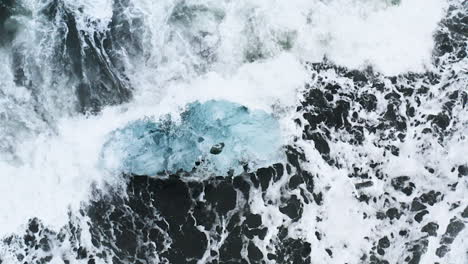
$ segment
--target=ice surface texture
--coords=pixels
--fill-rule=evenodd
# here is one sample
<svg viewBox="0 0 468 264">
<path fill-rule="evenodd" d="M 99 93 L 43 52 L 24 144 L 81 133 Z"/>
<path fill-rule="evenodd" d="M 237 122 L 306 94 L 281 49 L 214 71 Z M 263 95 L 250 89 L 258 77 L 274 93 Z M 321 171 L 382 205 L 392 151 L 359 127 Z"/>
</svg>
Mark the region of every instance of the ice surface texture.
<svg viewBox="0 0 468 264">
<path fill-rule="evenodd" d="M 280 159 L 281 141 L 279 123 L 272 115 L 260 110 L 251 110 L 241 105 L 232 102 L 211 100 L 204 103 L 196 102 L 189 104 L 186 110 L 182 113 L 180 122 L 173 121 L 170 117 L 155 122 L 150 117 L 129 123 L 126 127 L 114 131 L 103 149 L 103 163 L 105 167 L 119 169 L 126 173 L 141 175 L 152 175 L 162 172 L 192 171 L 194 167 L 202 168 L 204 172 L 219 174 L 225 174 L 231 170 L 235 173 L 240 173 L 246 165 L 250 168 L 266 165 Z M 116 166 L 112 164 L 121 164 Z"/>
</svg>

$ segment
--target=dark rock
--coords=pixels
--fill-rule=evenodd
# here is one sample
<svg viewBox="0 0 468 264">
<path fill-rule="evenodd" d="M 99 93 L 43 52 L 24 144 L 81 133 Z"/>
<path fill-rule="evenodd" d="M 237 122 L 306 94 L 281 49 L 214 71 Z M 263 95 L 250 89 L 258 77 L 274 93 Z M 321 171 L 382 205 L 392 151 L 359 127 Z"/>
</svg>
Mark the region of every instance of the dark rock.
<svg viewBox="0 0 468 264">
<path fill-rule="evenodd" d="M 419 223 L 422 221 L 424 216 L 429 213 L 427 210 L 424 210 L 419 212 L 415 215 L 414 219 Z"/>
<path fill-rule="evenodd" d="M 297 174 L 296 174 L 292 176 L 289 181 L 289 188 L 291 189 L 295 189 L 301 184 L 304 182 L 301 176 Z"/>
<path fill-rule="evenodd" d="M 236 189 L 241 190 L 245 197 L 248 197 L 250 188 L 250 184 L 245 180 L 243 176 L 236 176 L 238 177 L 234 177 L 233 181 L 233 185 Z"/>
<path fill-rule="evenodd" d="M 460 176 L 468 176 L 468 166 L 464 165 L 460 165 L 458 168 L 459 177 Z"/>
<path fill-rule="evenodd" d="M 384 115 L 384 119 L 388 121 L 393 121 L 393 122 L 397 121 L 397 112 L 395 108 L 397 108 L 392 104 L 388 104 L 387 106 L 387 110 Z"/>
<path fill-rule="evenodd" d="M 354 82 L 362 82 L 364 83 L 368 81 L 368 80 L 363 72 L 357 70 L 353 70 L 343 75 L 348 78 L 352 78 Z"/>
<path fill-rule="evenodd" d="M 386 214 L 382 212 L 377 212 L 376 214 L 376 218 L 380 220 L 382 220 L 386 218 Z"/>
<path fill-rule="evenodd" d="M 321 232 L 316 231 L 315 233 L 317 240 L 319 240 L 320 241 L 322 237 L 323 236 L 319 233 Z"/>
<path fill-rule="evenodd" d="M 37 233 L 39 230 L 39 224 L 37 219 L 36 218 L 32 219 L 29 223 L 29 230 L 34 233 Z"/>
<path fill-rule="evenodd" d="M 386 216 L 392 220 L 394 219 L 398 219 L 400 218 L 400 214 L 398 210 L 398 209 L 393 207 L 393 208 L 388 209 L 386 212 Z"/>
<path fill-rule="evenodd" d="M 116 241 L 115 243 L 118 248 L 126 252 L 131 256 L 135 255 L 136 251 L 137 243 L 137 236 L 133 232 L 128 230 L 124 230 L 124 231 L 116 236 Z"/>
<path fill-rule="evenodd" d="M 461 220 L 454 218 L 453 217 L 447 227 L 446 231 L 443 236 L 441 242 L 444 244 L 451 244 L 458 234 L 465 228 L 465 224 Z"/>
<path fill-rule="evenodd" d="M 377 253 L 382 256 L 385 255 L 385 251 L 381 248 L 379 248 L 381 247 L 377 248 Z"/>
<path fill-rule="evenodd" d="M 409 186 L 402 189 L 401 191 L 408 196 L 410 196 L 412 194 L 413 190 L 415 187 L 416 186 L 412 183 L 409 183 Z"/>
<path fill-rule="evenodd" d="M 214 145 L 213 145 L 210 150 L 210 153 L 214 155 L 217 155 L 221 153 L 225 145 L 224 143 L 219 143 Z"/>
<path fill-rule="evenodd" d="M 279 163 L 277 163 L 273 165 L 274 170 L 275 168 L 276 174 L 279 180 L 279 177 L 283 176 L 284 172 L 284 168 L 283 164 Z"/>
<path fill-rule="evenodd" d="M 428 119 L 433 121 L 431 122 L 436 125 L 442 129 L 446 129 L 449 125 L 450 123 L 450 119 L 446 114 L 440 113 L 439 114 L 435 116 L 434 115 L 430 115 L 429 114 Z"/>
<path fill-rule="evenodd" d="M 370 199 L 370 197 L 364 194 L 361 194 L 358 198 L 358 199 L 360 202 L 364 202 L 368 203 Z"/>
<path fill-rule="evenodd" d="M 50 241 L 46 238 L 45 237 L 39 240 L 39 245 L 41 249 L 45 252 L 49 252 L 51 249 Z"/>
<path fill-rule="evenodd" d="M 150 183 L 150 187 L 154 193 L 156 197 L 153 201 L 154 207 L 158 209 L 162 216 L 170 221 L 174 221 L 174 225 L 180 225 L 186 222 L 187 214 L 191 203 L 191 199 L 189 195 L 189 191 L 185 183 L 178 179 L 172 178 L 164 181 L 160 180 L 155 180 L 151 179 Z M 130 188 L 132 187 L 130 184 Z"/>
<path fill-rule="evenodd" d="M 323 196 L 322 192 L 318 192 L 320 193 L 313 193 L 314 201 L 315 201 L 317 205 L 322 205 L 323 197 Z"/>
<path fill-rule="evenodd" d="M 246 217 L 245 222 L 249 228 L 254 228 L 259 227 L 262 223 L 261 216 L 257 214 L 251 214 L 249 213 Z"/>
<path fill-rule="evenodd" d="M 240 227 L 236 227 L 231 231 L 226 239 L 226 240 L 221 247 L 219 252 L 220 256 L 220 260 L 224 262 L 231 261 L 231 263 L 239 263 L 241 259 L 242 258 L 240 253 L 241 253 L 243 245 L 241 236 L 240 235 Z"/>
<path fill-rule="evenodd" d="M 225 182 L 222 182 L 215 186 L 211 185 L 206 186 L 205 191 L 205 197 L 207 201 L 214 205 L 217 212 L 224 215 L 236 207 L 237 193 L 232 186 Z"/>
<path fill-rule="evenodd" d="M 416 113 L 416 109 L 415 108 L 410 106 L 410 107 L 407 108 L 406 114 L 410 117 L 414 117 Z"/>
<path fill-rule="evenodd" d="M 273 260 L 277 259 L 277 256 L 273 254 L 269 253 L 268 252 L 267 257 L 269 260 Z"/>
<path fill-rule="evenodd" d="M 327 117 L 326 124 L 330 127 L 340 128 L 349 126 L 348 118 L 350 106 L 350 103 L 346 101 L 342 100 L 338 100 L 335 107 L 332 111 Z"/>
<path fill-rule="evenodd" d="M 251 259 L 257 261 L 263 259 L 263 255 L 261 251 L 251 242 L 250 242 L 248 246 L 248 253 L 249 259 Z"/>
<path fill-rule="evenodd" d="M 439 227 L 440 226 L 436 223 L 434 222 L 430 222 L 424 226 L 421 230 L 423 232 L 428 233 L 429 236 L 437 236 L 437 231 Z"/>
<path fill-rule="evenodd" d="M 310 141 L 309 135 L 316 129 L 317 129 L 318 124 L 319 124 L 325 120 L 323 117 L 309 113 L 304 113 L 303 115 L 304 119 L 306 119 L 309 124 L 304 127 L 304 131 L 306 132 L 307 139 L 309 139 Z"/>
<path fill-rule="evenodd" d="M 299 219 L 302 214 L 302 205 L 300 201 L 297 197 L 297 196 L 294 195 L 287 201 L 286 206 L 280 207 L 280 212 L 286 215 L 290 218 L 294 220 Z"/>
<path fill-rule="evenodd" d="M 17 254 L 16 257 L 19 261 L 22 261 L 23 260 L 25 256 L 24 255 L 20 253 L 21 254 Z"/>
<path fill-rule="evenodd" d="M 260 185 L 260 183 L 255 173 L 250 173 L 248 174 L 250 179 L 250 180 L 252 183 L 254 188 L 258 188 Z"/>
<path fill-rule="evenodd" d="M 86 248 L 82 247 L 79 247 L 77 253 L 77 259 L 83 259 L 87 258 L 88 254 L 87 256 L 87 252 Z"/>
<path fill-rule="evenodd" d="M 411 195 L 413 190 L 415 187 L 413 183 L 409 182 L 410 178 L 411 177 L 405 176 L 401 176 L 394 178 L 391 181 L 391 185 L 395 188 L 393 189 L 398 190 L 404 193 L 409 196 L 410 195 Z"/>
<path fill-rule="evenodd" d="M 399 101 L 398 99 L 402 98 L 401 97 L 401 95 L 394 91 L 392 92 L 391 92 L 385 95 L 384 98 L 384 99 L 388 100 L 392 100 Z"/>
<path fill-rule="evenodd" d="M 391 184 L 395 189 L 396 190 L 401 190 L 404 186 L 405 182 L 409 181 L 410 179 L 410 177 L 406 176 L 398 176 L 400 177 L 396 177 L 391 180 Z"/>
<path fill-rule="evenodd" d="M 152 228 L 154 229 L 151 229 L 148 235 L 149 240 L 155 242 L 162 242 L 163 235 L 158 229 Z"/>
<path fill-rule="evenodd" d="M 311 251 L 311 244 L 307 242 L 304 242 L 303 247 L 301 254 L 304 257 L 306 257 L 310 255 Z"/>
<path fill-rule="evenodd" d="M 408 264 L 419 264 L 421 259 L 422 255 L 426 253 L 428 244 L 428 240 L 426 239 L 423 239 L 413 242 L 412 246 L 407 250 L 412 253 L 412 258 L 411 256 L 408 260 Z"/>
<path fill-rule="evenodd" d="M 258 169 L 256 173 L 257 177 L 259 180 L 263 191 L 266 191 L 275 175 L 275 171 L 272 167 L 268 167 L 266 168 L 262 168 Z"/>
<path fill-rule="evenodd" d="M 428 192 L 421 195 L 420 198 L 420 199 L 422 203 L 426 203 L 432 206 L 433 205 L 438 202 L 438 196 L 442 195 L 441 194 L 440 192 L 436 192 L 432 190 Z"/>
<path fill-rule="evenodd" d="M 174 240 L 173 246 L 178 249 L 178 250 L 182 255 L 185 259 L 192 258 L 197 258 L 197 259 L 201 258 L 206 250 L 207 244 L 207 239 L 204 233 L 203 233 L 197 229 L 194 222 L 187 222 L 182 228 L 178 234 L 173 235 L 175 242 Z M 193 242 L 196 241 L 196 243 Z"/>
<path fill-rule="evenodd" d="M 371 181 L 364 181 L 366 182 L 356 183 L 355 185 L 356 189 L 360 189 L 369 187 L 373 186 L 373 182 Z"/>
<path fill-rule="evenodd" d="M 376 255 L 372 254 L 369 259 L 371 261 L 368 263 L 372 264 L 389 264 L 389 262 L 387 260 L 383 259 L 379 259 Z M 381 249 L 377 251 L 380 255 L 384 255 L 386 253 Z M 362 258 L 361 256 L 361 260 L 365 260 L 366 255 L 365 254 Z M 362 263 L 366 263 L 368 262 L 360 262 Z"/>
<path fill-rule="evenodd" d="M 314 176 L 309 172 L 304 170 L 300 172 L 301 177 L 304 181 L 306 185 L 306 189 L 311 193 L 315 192 L 314 191 Z"/>
<path fill-rule="evenodd" d="M 449 251 L 449 249 L 447 245 L 441 245 L 440 247 L 436 249 L 436 255 L 441 258 L 443 258 Z"/>
<path fill-rule="evenodd" d="M 287 146 L 286 150 L 286 154 L 289 165 L 290 164 L 297 169 L 299 169 L 301 168 L 300 163 L 300 161 L 305 161 L 306 159 L 304 154 L 301 150 L 301 152 L 295 148 L 291 146 Z M 288 173 L 290 173 L 290 170 L 288 170 Z M 290 166 L 287 166 L 287 170 L 288 168 Z"/>
<path fill-rule="evenodd" d="M 264 227 L 266 228 L 259 228 L 249 229 L 245 230 L 244 228 L 244 233 L 247 238 L 252 239 L 256 236 L 260 239 L 263 240 L 265 237 L 268 230 L 268 228 Z"/>
<path fill-rule="evenodd" d="M 319 153 L 320 153 L 323 155 L 328 155 L 330 152 L 330 148 L 326 140 L 320 133 L 316 132 L 311 135 L 310 138 L 311 139 L 314 141 L 315 147 Z"/>
<path fill-rule="evenodd" d="M 468 206 L 466 207 L 465 208 L 461 215 L 463 218 L 468 218 Z"/>
<path fill-rule="evenodd" d="M 303 103 L 304 106 L 311 105 L 320 108 L 324 108 L 328 105 L 327 100 L 326 100 L 322 91 L 318 89 L 311 89 L 307 95 L 306 98 L 306 102 Z"/>
<path fill-rule="evenodd" d="M 358 101 L 362 106 L 364 109 L 370 112 L 375 110 L 377 106 L 377 98 L 375 95 L 367 93 L 363 93 L 359 99 L 358 100 Z"/>
<path fill-rule="evenodd" d="M 425 86 L 421 86 L 417 91 L 417 94 L 427 94 L 429 90 L 429 88 Z"/>
<path fill-rule="evenodd" d="M 381 248 L 388 248 L 390 246 L 390 242 L 387 236 L 385 236 L 378 241 L 378 246 Z"/>
<path fill-rule="evenodd" d="M 311 263 L 310 258 L 311 247 L 310 243 L 297 239 L 285 238 L 281 239 L 279 235 L 280 242 L 279 240 L 276 249 L 276 258 L 278 263 Z M 283 233 L 283 230 L 287 233 L 287 229 L 282 229 L 281 233 Z"/>
<path fill-rule="evenodd" d="M 23 236 L 24 243 L 28 246 L 30 246 L 30 247 L 34 245 L 35 245 L 36 241 L 36 240 L 35 236 L 27 234 Z"/>
<path fill-rule="evenodd" d="M 422 204 L 418 198 L 414 198 L 411 205 L 411 211 L 416 212 L 414 211 L 419 211 L 423 210 L 427 208 L 424 204 Z"/>
</svg>

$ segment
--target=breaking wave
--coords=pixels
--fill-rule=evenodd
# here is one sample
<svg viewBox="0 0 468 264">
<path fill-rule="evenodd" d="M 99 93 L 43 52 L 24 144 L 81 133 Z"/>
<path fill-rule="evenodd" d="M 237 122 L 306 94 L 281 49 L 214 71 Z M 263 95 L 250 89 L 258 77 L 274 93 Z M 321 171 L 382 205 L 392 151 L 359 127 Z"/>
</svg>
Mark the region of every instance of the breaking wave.
<svg viewBox="0 0 468 264">
<path fill-rule="evenodd" d="M 436 263 L 465 263 L 467 259 L 468 189 L 467 49 L 468 5 L 463 0 L 297 0 L 285 1 L 263 0 L 248 1 L 176 0 L 0 0 L 0 237 L 0 263 Z"/>
</svg>

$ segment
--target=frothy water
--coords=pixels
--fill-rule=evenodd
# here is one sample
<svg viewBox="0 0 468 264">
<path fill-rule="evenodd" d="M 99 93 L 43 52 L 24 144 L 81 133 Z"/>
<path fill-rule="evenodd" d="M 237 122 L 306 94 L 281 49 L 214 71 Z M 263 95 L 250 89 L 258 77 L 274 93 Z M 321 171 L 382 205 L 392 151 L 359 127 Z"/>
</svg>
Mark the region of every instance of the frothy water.
<svg viewBox="0 0 468 264">
<path fill-rule="evenodd" d="M 192 170 L 194 162 L 202 160 L 212 164 L 204 175 L 229 176 L 255 172 L 262 167 L 289 162 L 288 178 L 279 180 L 264 191 L 249 190 L 249 197 L 235 200 L 239 209 L 247 203 L 251 212 L 262 215 L 260 220 L 267 229 L 265 238 L 252 241 L 268 262 L 268 252 L 286 256 L 282 249 L 273 250 L 271 241 L 280 236 L 285 223 L 289 226 L 288 239 L 301 239 L 312 244 L 312 257 L 321 263 L 357 263 L 363 254 L 373 250 L 369 241 L 380 241 L 376 234 L 389 226 L 372 217 L 397 200 L 411 204 L 412 197 L 401 194 L 383 197 L 394 178 L 409 175 L 416 189 L 426 194 L 435 184 L 446 199 L 428 210 L 440 229 L 437 237 L 430 236 L 428 242 L 411 241 L 433 253 L 439 245 L 452 246 L 446 263 L 464 263 L 467 245 L 462 230 L 453 243 L 443 237 L 445 229 L 458 219 L 466 205 L 467 185 L 465 173 L 468 124 L 466 117 L 466 7 L 464 1 L 420 0 L 382 1 L 352 0 L 311 1 L 307 0 L 278 1 L 264 0 L 247 1 L 107 0 L 5 0 L 0 3 L 0 170 L 0 236 L 23 232 L 30 218 L 36 217 L 46 226 L 57 232 L 76 216 L 87 231 L 87 217 L 96 222 L 92 215 L 80 217 L 78 212 L 111 189 L 126 190 L 129 180 L 124 174 L 154 175 L 162 171 Z M 301 204 L 301 219 L 289 220 L 279 203 L 289 203 L 292 196 Z M 284 194 L 284 186 L 300 186 L 290 182 L 305 171 L 314 176 L 314 182 L 303 181 L 307 186 Z M 386 257 L 393 264 L 402 262 L 398 244 L 392 245 Z M 297 164 L 284 156 L 288 145 L 300 149 Z M 366 197 L 380 197 L 376 205 L 363 205 L 361 189 L 370 190 Z M 219 239 L 208 244 L 218 253 L 229 232 L 223 231 Z M 356 174 L 363 175 L 362 180 L 373 180 L 372 187 L 356 187 Z M 73 248 L 58 243 L 61 251 L 51 260 L 61 264 L 60 256 Z M 317 200 L 317 189 L 323 191 L 324 203 L 306 203 L 306 199 Z M 215 260 L 208 248 L 198 262 L 203 263 Z M 168 130 L 158 132 L 167 116 L 171 117 Z M 436 254 L 422 256 L 421 263 L 434 261 Z M 222 226 L 234 216 L 227 214 L 218 222 Z M 17 263 L 13 253 L 3 259 L 8 263 Z M 13 249 L 3 244 L 0 257 Z M 91 233 L 80 239 L 91 245 Z M 154 263 L 164 263 L 165 257 L 154 257 Z M 326 233 L 322 241 L 314 230 Z M 250 256 L 250 243 L 242 254 Z M 213 147 L 222 152 L 209 154 Z M 170 244 L 169 233 L 163 245 Z M 276 165 L 275 176 L 280 174 Z M 155 137 L 166 142 L 156 142 Z"/>
<path fill-rule="evenodd" d="M 180 124 L 172 120 L 170 116 L 158 121 L 153 121 L 149 118 L 132 122 L 125 127 L 114 131 L 104 146 L 102 152 L 103 166 L 117 174 L 121 172 L 140 175 L 155 175 L 159 173 L 176 173 L 180 170 L 187 172 L 194 170 L 202 170 L 198 174 L 212 175 L 239 174 L 246 168 L 253 170 L 281 161 L 281 138 L 278 121 L 271 116 L 261 111 L 251 111 L 244 106 L 224 101 L 216 101 L 212 100 L 201 104 L 197 102 L 188 105 L 186 110 L 181 114 Z"/>
</svg>

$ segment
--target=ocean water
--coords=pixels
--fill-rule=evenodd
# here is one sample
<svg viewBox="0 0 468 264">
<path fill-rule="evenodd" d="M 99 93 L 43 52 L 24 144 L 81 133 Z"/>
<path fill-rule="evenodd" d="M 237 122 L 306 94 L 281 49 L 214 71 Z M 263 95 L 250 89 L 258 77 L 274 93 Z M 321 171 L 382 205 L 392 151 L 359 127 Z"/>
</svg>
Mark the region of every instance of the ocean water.
<svg viewBox="0 0 468 264">
<path fill-rule="evenodd" d="M 468 63 L 467 59 L 468 3 L 462 0 L 237 0 L 159 0 L 0 0 L 0 263 L 457 263 L 468 264 L 468 105 Z"/>
</svg>

